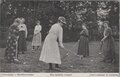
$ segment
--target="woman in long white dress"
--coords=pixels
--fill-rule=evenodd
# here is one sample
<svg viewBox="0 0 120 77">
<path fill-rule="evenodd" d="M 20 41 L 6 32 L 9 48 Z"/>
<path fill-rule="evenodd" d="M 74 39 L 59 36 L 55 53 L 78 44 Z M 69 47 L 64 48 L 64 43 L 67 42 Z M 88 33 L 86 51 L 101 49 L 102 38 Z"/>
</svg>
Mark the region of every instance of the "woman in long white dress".
<svg viewBox="0 0 120 77">
<path fill-rule="evenodd" d="M 52 25 L 51 29 L 50 29 L 48 34 L 45 39 L 42 49 L 40 57 L 39 61 L 40 60 L 46 63 L 49 63 L 49 70 L 52 70 L 52 64 L 55 64 L 55 67 L 58 68 L 59 67 L 58 64 L 61 64 L 61 59 L 59 50 L 59 46 L 63 48 L 64 48 L 63 43 L 63 31 L 62 27 L 64 24 L 65 22 L 66 24 L 65 18 L 61 16 L 61 17 L 58 18 L 58 22 L 53 25 Z M 59 44 L 57 41 L 58 38 Z"/>
<path fill-rule="evenodd" d="M 37 21 L 37 25 L 35 26 L 33 39 L 32 44 L 34 50 L 36 46 L 37 48 L 38 49 L 41 45 L 41 32 L 39 32 L 43 29 L 42 28 L 40 24 L 40 21 Z"/>
</svg>

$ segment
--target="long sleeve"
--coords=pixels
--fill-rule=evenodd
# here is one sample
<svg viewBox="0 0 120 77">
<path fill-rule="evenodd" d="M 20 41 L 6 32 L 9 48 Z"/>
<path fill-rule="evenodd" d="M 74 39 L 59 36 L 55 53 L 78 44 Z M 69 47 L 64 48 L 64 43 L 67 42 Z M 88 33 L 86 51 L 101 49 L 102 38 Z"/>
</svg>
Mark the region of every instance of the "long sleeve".
<svg viewBox="0 0 120 77">
<path fill-rule="evenodd" d="M 102 40 L 100 41 L 103 41 L 110 36 L 111 36 L 112 32 L 110 28 L 108 28 L 104 30 L 104 36 Z"/>
<path fill-rule="evenodd" d="M 16 27 L 15 31 L 16 33 L 17 38 L 19 35 L 19 29 L 20 28 Z"/>
<path fill-rule="evenodd" d="M 40 24 L 40 32 L 42 30 L 42 26 Z"/>
<path fill-rule="evenodd" d="M 58 38 L 59 36 L 58 40 L 59 38 L 59 43 L 62 47 L 63 45 L 63 29 L 61 27 L 59 30 L 59 35 Z"/>
<path fill-rule="evenodd" d="M 86 36 L 89 36 L 89 31 L 87 29 L 85 30 Z"/>
<path fill-rule="evenodd" d="M 34 29 L 34 34 L 36 34 L 36 25 Z"/>
<path fill-rule="evenodd" d="M 80 33 L 80 35 L 89 36 L 89 34 L 88 30 L 82 30 Z"/>
<path fill-rule="evenodd" d="M 25 29 L 26 37 L 27 39 L 27 35 L 28 33 L 26 25 L 25 24 Z"/>
<path fill-rule="evenodd" d="M 84 34 L 84 30 L 83 29 L 80 33 L 80 35 Z"/>
<path fill-rule="evenodd" d="M 10 25 L 9 31 L 9 35 L 11 35 L 17 38 L 19 37 L 19 31 L 18 27 L 17 27 L 13 25 L 11 27 Z"/>
<path fill-rule="evenodd" d="M 43 28 L 39 25 L 40 26 L 36 26 L 34 30 L 34 34 L 35 34 L 39 33 L 42 29 Z"/>
<path fill-rule="evenodd" d="M 112 33 L 111 29 L 109 28 L 105 30 L 104 36 L 110 36 Z"/>
</svg>

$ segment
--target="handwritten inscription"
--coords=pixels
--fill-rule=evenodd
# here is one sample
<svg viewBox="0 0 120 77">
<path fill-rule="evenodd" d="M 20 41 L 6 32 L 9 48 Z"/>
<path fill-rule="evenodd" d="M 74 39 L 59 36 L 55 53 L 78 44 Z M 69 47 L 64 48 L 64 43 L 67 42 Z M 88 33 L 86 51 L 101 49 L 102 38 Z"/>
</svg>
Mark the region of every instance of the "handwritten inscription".
<svg viewBox="0 0 120 77">
<path fill-rule="evenodd" d="M 66 74 L 68 73 L 64 74 L 60 74 L 56 73 L 58 74 L 50 74 L 51 77 L 56 76 L 54 77 L 59 77 L 64 76 L 69 77 L 73 75 L 71 74 Z"/>
</svg>

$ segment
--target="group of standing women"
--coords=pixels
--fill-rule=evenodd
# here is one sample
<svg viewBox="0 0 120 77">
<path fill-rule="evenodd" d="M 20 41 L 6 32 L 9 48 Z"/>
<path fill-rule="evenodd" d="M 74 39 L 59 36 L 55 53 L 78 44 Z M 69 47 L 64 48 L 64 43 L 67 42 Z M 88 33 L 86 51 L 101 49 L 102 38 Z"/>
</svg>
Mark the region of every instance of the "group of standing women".
<svg viewBox="0 0 120 77">
<path fill-rule="evenodd" d="M 115 42 L 113 37 L 112 36 L 112 30 L 109 26 L 109 22 L 108 21 L 104 21 L 103 28 L 104 26 L 103 39 L 101 41 L 100 51 L 103 53 L 104 57 L 102 61 L 103 62 L 111 63 L 115 63 L 116 62 L 115 51 Z M 79 43 L 78 51 L 78 55 L 82 55 L 83 57 L 88 56 L 89 56 L 89 51 L 88 36 L 88 31 L 85 25 L 84 23 L 82 27 L 83 29 L 80 34 Z"/>
<path fill-rule="evenodd" d="M 25 51 L 27 51 L 26 43 L 27 33 L 27 29 L 25 23 L 24 25 L 25 19 L 23 18 L 16 18 L 13 23 L 9 28 L 9 30 L 7 42 L 5 52 L 5 56 L 6 60 L 10 63 L 20 62 L 18 59 L 18 55 L 19 53 L 23 53 L 24 55 Z"/>
<path fill-rule="evenodd" d="M 115 63 L 116 62 L 115 51 L 115 42 L 113 37 L 112 36 L 112 31 L 110 27 L 109 26 L 109 22 L 108 21 L 104 21 L 103 26 L 104 27 L 103 38 L 101 41 L 100 51 L 103 53 L 104 57 L 102 61 L 102 62 L 111 63 Z M 88 33 L 89 33 L 87 28 L 86 27 L 85 23 L 84 25 L 83 23 L 82 28 L 83 29 L 80 33 L 79 44 L 78 51 L 78 55 L 83 56 L 81 57 L 85 57 L 89 56 L 89 43 L 88 39 L 89 35 Z"/>
<path fill-rule="evenodd" d="M 63 44 L 63 29 L 62 27 L 65 23 L 66 25 L 66 19 L 64 17 L 60 16 L 58 19 L 58 22 L 52 25 L 47 36 L 46 37 L 43 44 L 39 60 L 49 64 L 49 68 L 50 70 L 53 69 L 53 64 L 55 64 L 55 67 L 58 68 L 59 68 L 59 64 L 61 64 L 61 59 L 60 55 L 59 46 L 62 48 L 65 48 Z M 10 26 L 9 31 L 9 35 L 8 37 L 6 51 L 5 56 L 8 61 L 13 62 L 18 60 L 17 47 L 18 49 L 18 51 L 22 51 L 22 53 L 27 50 L 26 46 L 26 42 L 25 42 L 27 35 L 27 29 L 25 24 L 24 23 L 25 20 L 24 19 L 20 19 L 22 20 L 22 24 L 21 21 L 19 19 L 15 19 L 14 23 Z M 102 48 L 101 49 L 104 53 L 104 57 L 103 62 L 115 62 L 115 49 L 114 40 L 112 36 L 112 31 L 110 27 L 109 26 L 108 27 L 109 23 L 105 21 L 104 24 L 104 36 L 102 40 L 101 39 L 102 44 Z M 89 32 L 87 28 L 85 23 L 83 24 L 82 25 L 82 31 L 80 32 L 79 45 L 77 54 L 83 57 L 85 57 L 89 56 Z M 41 32 L 42 28 L 40 24 L 40 21 L 37 21 L 36 24 L 34 31 L 33 40 L 32 42 L 33 50 L 36 49 L 38 49 L 41 45 L 41 35 L 40 30 Z M 21 48 L 18 43 L 22 44 Z"/>
<path fill-rule="evenodd" d="M 13 23 L 9 28 L 8 36 L 5 52 L 5 60 L 6 58 L 7 62 L 12 63 L 21 62 L 18 58 L 18 54 L 22 53 L 23 55 L 27 50 L 27 45 L 26 41 L 27 35 L 28 34 L 26 25 L 23 23 L 25 23 L 25 19 L 21 17 L 22 18 L 16 18 Z M 35 48 L 36 46 L 37 48 L 38 49 L 41 45 L 41 34 L 40 32 L 42 28 L 41 29 L 40 21 L 37 21 L 36 23 L 37 25 L 35 27 L 33 39 L 32 44 L 34 50 Z"/>
</svg>

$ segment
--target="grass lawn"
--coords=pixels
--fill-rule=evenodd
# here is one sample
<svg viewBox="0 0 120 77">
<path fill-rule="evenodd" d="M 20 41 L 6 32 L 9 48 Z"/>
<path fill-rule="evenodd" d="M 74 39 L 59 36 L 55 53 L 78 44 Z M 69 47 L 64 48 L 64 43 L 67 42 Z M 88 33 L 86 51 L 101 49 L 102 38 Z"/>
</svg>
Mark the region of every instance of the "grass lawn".
<svg viewBox="0 0 120 77">
<path fill-rule="evenodd" d="M 31 43 L 29 41 L 27 45 L 28 47 L 28 49 L 26 53 L 24 54 L 20 54 L 19 57 L 20 60 L 26 64 L 12 64 L 6 63 L 6 61 L 4 59 L 4 54 L 5 50 L 4 48 L 0 48 L 0 72 L 17 72 L 21 73 L 26 72 L 24 73 L 31 72 L 37 72 L 35 73 L 42 72 L 44 73 L 49 72 L 67 72 L 65 73 L 69 72 L 82 73 L 105 73 L 103 72 L 110 73 L 118 73 L 119 71 L 119 59 L 118 61 L 119 55 L 119 44 L 120 43 L 116 42 L 116 53 L 117 63 L 115 64 L 105 63 L 101 62 L 103 55 L 98 54 L 99 52 L 100 47 L 100 43 L 96 41 L 96 42 L 94 41 L 89 43 L 90 55 L 89 57 L 83 58 L 81 61 L 79 57 L 71 53 L 69 53 L 69 56 L 65 56 L 65 55 L 68 51 L 65 50 L 60 48 L 61 57 L 62 61 L 62 64 L 61 64 L 59 69 L 55 69 L 51 71 L 49 70 L 48 69 L 48 64 L 47 64 L 43 62 L 39 61 L 40 51 L 41 53 L 41 47 L 40 49 L 36 51 L 32 51 Z M 75 42 L 72 42 L 68 43 L 64 43 L 65 47 L 70 51 L 74 53 L 76 53 L 77 52 L 78 44 L 75 43 Z"/>
</svg>

